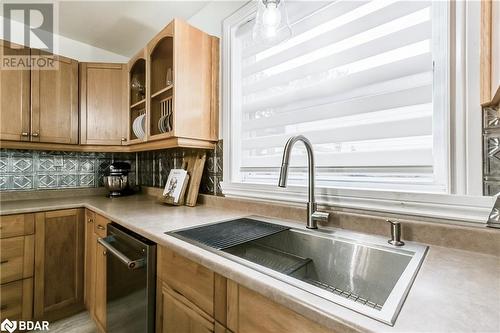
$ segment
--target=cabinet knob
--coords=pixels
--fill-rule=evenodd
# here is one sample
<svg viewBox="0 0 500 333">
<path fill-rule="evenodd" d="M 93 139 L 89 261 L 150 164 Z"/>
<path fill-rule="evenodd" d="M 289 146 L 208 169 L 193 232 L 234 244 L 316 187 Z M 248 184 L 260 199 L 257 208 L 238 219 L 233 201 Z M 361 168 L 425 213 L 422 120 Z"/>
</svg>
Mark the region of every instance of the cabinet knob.
<svg viewBox="0 0 500 333">
<path fill-rule="evenodd" d="M 90 218 L 88 218 L 87 222 L 90 223 L 92 223 L 94 221 Z"/>
<path fill-rule="evenodd" d="M 121 139 L 122 143 L 123 142 L 127 141 L 127 138 L 123 137 Z"/>
<path fill-rule="evenodd" d="M 23 132 L 22 131 L 21 136 L 26 137 L 30 136 L 29 135 L 29 133 L 27 132 Z"/>
<path fill-rule="evenodd" d="M 104 228 L 103 226 L 99 224 L 98 223 L 97 228 L 101 230 L 105 230 L 105 226 Z"/>
<path fill-rule="evenodd" d="M 39 133 L 37 132 L 35 132 L 33 133 L 32 134 L 33 137 L 38 137 L 39 135 Z"/>
</svg>

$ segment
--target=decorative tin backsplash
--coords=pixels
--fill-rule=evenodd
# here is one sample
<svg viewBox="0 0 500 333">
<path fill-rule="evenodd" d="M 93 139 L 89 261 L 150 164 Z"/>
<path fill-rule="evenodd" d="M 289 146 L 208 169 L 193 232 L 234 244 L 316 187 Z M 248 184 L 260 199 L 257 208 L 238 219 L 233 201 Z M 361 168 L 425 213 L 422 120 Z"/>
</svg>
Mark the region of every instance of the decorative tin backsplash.
<svg viewBox="0 0 500 333">
<path fill-rule="evenodd" d="M 39 190 L 65 188 L 97 187 L 102 186 L 102 177 L 105 170 L 114 159 L 117 159 L 132 162 L 131 157 L 135 160 L 135 154 L 88 153 L 40 151 L 16 150 L 0 149 L 0 190 L 5 191 L 34 190 Z M 132 163 L 132 171 L 130 177 L 135 184 L 135 163 Z"/>
<path fill-rule="evenodd" d="M 98 187 L 103 185 L 102 180 L 105 169 L 114 161 L 124 161 L 131 163 L 131 172 L 129 176 L 129 182 L 133 185 L 137 184 L 143 186 L 164 187 L 169 173 L 172 168 L 181 168 L 184 154 L 189 153 L 190 149 L 178 148 L 165 150 L 125 154 L 126 153 L 96 153 L 54 152 L 0 149 L 0 191 L 40 190 L 64 188 Z M 222 141 L 220 141 L 214 150 L 207 150 L 207 157 L 200 187 L 200 193 L 219 195 L 223 194 L 219 183 L 222 179 Z"/>
<path fill-rule="evenodd" d="M 500 195 L 500 106 L 494 107 L 485 107 L 483 110 L 483 117 L 484 121 L 483 125 L 484 131 L 484 138 L 483 147 L 484 151 L 483 158 L 483 194 L 489 196 L 496 195 Z"/>
<path fill-rule="evenodd" d="M 140 185 L 163 188 L 167 180 L 170 170 L 174 168 L 181 168 L 183 156 L 191 151 L 190 149 L 181 148 L 173 149 L 145 152 L 138 153 L 138 180 Z M 216 195 L 221 195 L 222 191 L 220 185 L 223 170 L 222 165 L 222 141 L 219 141 L 214 150 L 207 150 L 207 155 L 200 188 L 201 193 Z"/>
</svg>

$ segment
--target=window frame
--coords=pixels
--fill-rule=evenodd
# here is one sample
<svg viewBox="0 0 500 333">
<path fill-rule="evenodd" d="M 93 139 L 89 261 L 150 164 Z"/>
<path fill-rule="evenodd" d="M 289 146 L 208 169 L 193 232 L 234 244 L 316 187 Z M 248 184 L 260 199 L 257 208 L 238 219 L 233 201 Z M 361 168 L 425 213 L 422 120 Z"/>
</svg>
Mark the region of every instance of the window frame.
<svg viewBox="0 0 500 333">
<path fill-rule="evenodd" d="M 469 91 L 456 92 L 456 83 L 452 88 L 451 79 L 460 80 L 453 70 L 460 71 L 460 64 L 455 64 L 455 57 L 459 55 L 455 47 L 466 49 L 460 42 L 466 32 L 456 28 L 466 23 L 466 19 L 460 16 L 461 11 L 468 11 L 467 4 L 435 1 L 432 8 L 433 17 L 440 16 L 439 24 L 433 24 L 433 29 L 443 31 L 438 39 L 433 39 L 434 82 L 441 82 L 433 90 L 433 107 L 442 112 L 434 112 L 432 125 L 440 130 L 433 130 L 434 165 L 433 170 L 435 182 L 433 188 L 435 192 L 423 192 L 411 187 L 404 190 L 390 190 L 347 188 L 316 188 L 316 197 L 320 205 L 350 208 L 424 216 L 474 222 L 485 223 L 493 202 L 491 197 L 467 196 L 465 191 L 461 193 L 456 191 L 465 175 L 457 175 L 457 162 L 467 163 L 466 159 L 458 161 L 456 145 L 457 140 L 456 105 L 464 94 L 476 94 Z M 306 197 L 307 187 L 291 186 L 284 190 L 272 185 L 241 183 L 239 177 L 239 165 L 233 161 L 240 159 L 238 141 L 233 139 L 233 134 L 240 132 L 241 121 L 236 110 L 239 106 L 235 100 L 231 98 L 239 87 L 231 83 L 235 71 L 234 67 L 238 62 L 235 57 L 233 38 L 239 25 L 247 22 L 253 18 L 256 8 L 255 2 L 249 2 L 229 17 L 223 21 L 222 72 L 223 131 L 224 149 L 223 160 L 224 166 L 222 188 L 225 195 L 234 197 L 249 198 L 258 200 L 285 201 L 295 204 L 303 203 Z M 469 171 L 477 173 L 477 166 Z M 443 52 L 434 52 L 439 47 Z"/>
</svg>

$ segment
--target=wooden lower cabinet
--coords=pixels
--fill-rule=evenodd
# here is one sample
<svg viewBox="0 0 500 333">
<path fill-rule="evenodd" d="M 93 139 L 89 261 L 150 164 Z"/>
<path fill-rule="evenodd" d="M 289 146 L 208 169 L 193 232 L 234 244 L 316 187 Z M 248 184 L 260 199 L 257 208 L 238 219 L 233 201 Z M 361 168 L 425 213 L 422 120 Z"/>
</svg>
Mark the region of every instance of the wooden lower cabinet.
<svg viewBox="0 0 500 333">
<path fill-rule="evenodd" d="M 227 325 L 230 330 L 236 333 L 270 332 L 305 333 L 327 333 L 332 331 L 275 302 L 256 292 L 250 290 L 232 281 L 228 281 L 228 314 Z"/>
<path fill-rule="evenodd" d="M 167 284 L 161 282 L 156 286 L 159 288 L 157 304 L 161 307 L 161 312 L 157 319 L 159 322 L 157 326 L 157 333 L 167 333 L 171 332 L 186 333 L 209 333 L 215 331 L 214 319 L 207 314 L 202 310 L 179 293 L 171 289 Z"/>
<path fill-rule="evenodd" d="M 96 244 L 97 253 L 96 251 L 95 286 L 94 315 L 93 316 L 100 332 L 106 332 L 106 249 L 100 244 Z"/>
<path fill-rule="evenodd" d="M 158 255 L 157 306 L 157 322 L 156 333 L 163 333 L 173 332 L 180 333 L 203 333 L 207 332 L 224 333 L 282 333 L 327 333 L 332 331 L 277 303 L 258 293 L 244 287 L 164 247 L 159 246 L 157 251 Z"/>
<path fill-rule="evenodd" d="M 33 316 L 33 285 L 34 263 L 34 214 L 17 214 L 13 215 L 0 216 L 0 322 L 7 318 L 10 320 L 30 320 Z"/>
<path fill-rule="evenodd" d="M 104 247 L 97 242 L 98 238 L 106 236 L 107 225 L 112 221 L 88 209 L 85 212 L 85 238 L 86 242 L 85 247 L 85 306 L 89 312 L 90 316 L 95 322 L 97 327 L 100 332 L 106 332 L 106 251 Z"/>
<path fill-rule="evenodd" d="M 29 278 L 20 280 L 0 285 L 1 304 L 0 317 L 0 322 L 7 318 L 10 320 L 29 320 L 32 318 L 33 300 L 33 278 Z"/>
<path fill-rule="evenodd" d="M 53 321 L 68 316 L 83 309 L 83 288 L 84 230 L 84 216 L 83 209 L 66 209 L 68 210 L 53 211 L 35 214 L 35 263 L 34 286 L 34 319 Z"/>
<path fill-rule="evenodd" d="M 87 209 L 85 211 L 85 264 L 84 269 L 85 273 L 84 294 L 84 304 L 87 309 L 94 309 L 95 293 L 95 274 L 96 252 L 96 244 L 97 240 L 94 234 L 95 213 Z"/>
</svg>

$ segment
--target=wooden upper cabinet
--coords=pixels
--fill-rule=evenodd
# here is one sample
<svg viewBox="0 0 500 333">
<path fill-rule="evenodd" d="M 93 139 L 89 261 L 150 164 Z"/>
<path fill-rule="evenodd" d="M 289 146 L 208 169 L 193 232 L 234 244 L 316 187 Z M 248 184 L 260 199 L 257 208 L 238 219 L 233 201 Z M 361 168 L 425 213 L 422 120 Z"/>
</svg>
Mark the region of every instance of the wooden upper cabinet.
<svg viewBox="0 0 500 333">
<path fill-rule="evenodd" d="M 84 273 L 83 269 L 84 253 L 84 216 L 83 209 L 66 209 L 68 210 L 53 211 L 35 214 L 35 264 L 34 287 L 34 318 L 45 320 L 55 320 L 83 310 L 83 285 Z"/>
<path fill-rule="evenodd" d="M 78 144 L 78 61 L 60 56 L 47 55 L 54 58 L 55 69 L 51 70 L 35 69 L 31 73 L 32 114 L 31 133 L 31 141 L 53 143 L 74 144 Z M 32 55 L 39 56 L 44 56 L 39 50 L 32 50 Z"/>
<path fill-rule="evenodd" d="M 0 68 L 0 140 L 29 141 L 30 125 L 30 70 L 9 70 Z M 30 57 L 30 48 L 10 48 L 11 43 L 0 40 L 0 44 L 2 48 L 1 58 L 8 55 L 23 56 Z"/>
<path fill-rule="evenodd" d="M 80 144 L 108 145 L 127 145 L 128 109 L 126 86 L 127 86 L 127 69 L 125 64 L 80 63 L 80 109 L 81 113 L 80 124 Z"/>
<path fill-rule="evenodd" d="M 134 120 L 135 120 L 142 115 L 146 114 L 146 110 L 149 109 L 149 101 L 146 97 L 149 90 L 147 83 L 147 63 L 146 59 L 147 55 L 147 50 L 144 48 L 128 62 L 128 106 L 129 110 L 128 123 L 128 138 L 130 144 L 139 143 L 147 140 L 146 130 L 144 137 L 138 137 L 133 129 Z"/>
<path fill-rule="evenodd" d="M 148 75 L 147 79 L 149 102 L 148 109 L 147 130 L 148 140 L 164 139 L 173 137 L 211 141 L 216 141 L 218 137 L 218 107 L 219 41 L 216 37 L 211 36 L 179 19 L 175 19 L 148 43 L 147 50 Z M 169 127 L 166 131 L 161 129 L 159 124 L 163 115 L 172 113 Z"/>
<path fill-rule="evenodd" d="M 480 101 L 482 105 L 495 105 L 500 103 L 500 22 L 500 5 L 498 1 L 486 0 L 481 0 L 481 24 L 480 57 Z"/>
</svg>

